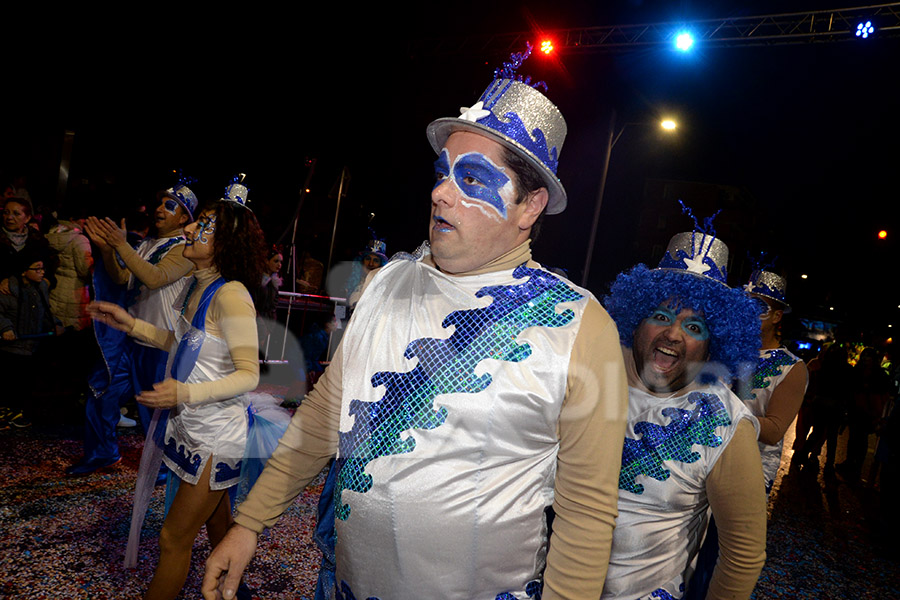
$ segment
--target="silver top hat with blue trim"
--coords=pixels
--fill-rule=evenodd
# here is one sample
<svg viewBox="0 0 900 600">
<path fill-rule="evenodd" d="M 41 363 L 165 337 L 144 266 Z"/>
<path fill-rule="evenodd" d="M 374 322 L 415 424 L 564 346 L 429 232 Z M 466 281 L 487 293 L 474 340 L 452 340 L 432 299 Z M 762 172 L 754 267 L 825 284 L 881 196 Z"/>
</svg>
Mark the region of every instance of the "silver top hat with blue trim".
<svg viewBox="0 0 900 600">
<path fill-rule="evenodd" d="M 187 213 L 189 217 L 189 222 L 193 221 L 195 211 L 199 203 L 198 198 L 186 183 L 179 183 L 174 186 L 158 193 L 157 197 L 161 200 L 164 196 L 173 199 L 181 205 Z"/>
<path fill-rule="evenodd" d="M 785 278 L 769 271 L 758 269 L 751 274 L 749 282 L 744 286 L 744 290 L 750 293 L 765 297 L 776 301 L 784 306 L 784 312 L 790 312 L 790 306 L 786 300 L 786 282 Z"/>
<path fill-rule="evenodd" d="M 567 132 L 567 127 L 560 110 L 540 92 L 529 84 L 530 79 L 525 81 L 513 78 L 513 69 L 508 67 L 499 73 L 502 77 L 497 76 L 473 106 L 460 108 L 461 115 L 456 118 L 439 118 L 427 126 L 427 135 L 432 148 L 439 154 L 451 134 L 457 131 L 471 131 L 494 139 L 514 152 L 533 166 L 542 177 L 550 194 L 546 214 L 558 214 L 566 208 L 567 196 L 564 187 L 556 175 L 559 157 Z M 515 68 L 530 54 L 531 44 L 525 53 L 514 55 Z"/>
<path fill-rule="evenodd" d="M 659 264 L 659 269 L 682 271 L 698 276 L 706 277 L 727 286 L 727 267 L 729 251 L 725 243 L 713 235 L 695 231 L 676 234 L 669 242 L 666 252 Z"/>
<path fill-rule="evenodd" d="M 249 210 L 252 210 L 247 206 L 249 189 L 242 183 L 246 175 L 242 173 L 234 177 L 233 182 L 226 187 L 225 192 L 221 200 L 238 204 Z"/>
</svg>

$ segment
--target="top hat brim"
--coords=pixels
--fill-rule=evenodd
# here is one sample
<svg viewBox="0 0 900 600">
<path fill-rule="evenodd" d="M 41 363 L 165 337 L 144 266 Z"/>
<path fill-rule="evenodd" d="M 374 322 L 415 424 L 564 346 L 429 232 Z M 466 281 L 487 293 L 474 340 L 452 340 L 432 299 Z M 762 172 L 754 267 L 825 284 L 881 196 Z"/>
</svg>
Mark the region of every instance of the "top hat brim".
<svg viewBox="0 0 900 600">
<path fill-rule="evenodd" d="M 772 300 L 779 304 L 784 308 L 780 309 L 786 314 L 791 312 L 791 308 L 790 305 L 780 298 L 754 290 L 747 290 L 747 293 L 767 298 Z"/>
<path fill-rule="evenodd" d="M 557 214 L 563 212 L 567 205 L 567 194 L 561 183 L 554 173 L 540 160 L 516 141 L 499 134 L 494 130 L 478 123 L 457 118 L 440 118 L 430 123 L 426 131 L 429 142 L 435 152 L 439 154 L 452 133 L 459 131 L 468 131 L 482 135 L 496 141 L 513 151 L 520 157 L 528 162 L 541 176 L 548 190 L 549 198 L 545 214 Z"/>
</svg>

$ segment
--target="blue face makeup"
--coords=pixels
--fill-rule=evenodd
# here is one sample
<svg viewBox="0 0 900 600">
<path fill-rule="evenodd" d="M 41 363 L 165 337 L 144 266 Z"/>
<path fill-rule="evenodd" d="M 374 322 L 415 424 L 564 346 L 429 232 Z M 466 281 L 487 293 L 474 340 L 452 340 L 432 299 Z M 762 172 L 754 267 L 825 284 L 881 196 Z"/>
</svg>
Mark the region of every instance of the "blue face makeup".
<svg viewBox="0 0 900 600">
<path fill-rule="evenodd" d="M 503 219 L 507 219 L 507 205 L 501 194 L 501 189 L 510 182 L 510 178 L 504 173 L 502 168 L 497 166 L 487 157 L 480 153 L 472 152 L 459 155 L 455 160 L 451 170 L 449 162 L 449 152 L 444 148 L 434 164 L 436 181 L 433 189 L 440 185 L 450 177 L 459 190 L 469 199 L 479 201 L 487 204 L 494 208 Z"/>
<path fill-rule="evenodd" d="M 453 176 L 459 188 L 467 197 L 484 202 L 494 207 L 501 216 L 506 220 L 507 214 L 506 204 L 499 191 L 511 180 L 492 161 L 482 154 L 473 152 L 459 155 L 453 164 Z"/>
<path fill-rule="evenodd" d="M 437 187 L 447 179 L 450 175 L 449 154 L 447 150 L 443 149 L 434 164 L 435 182 L 433 189 Z"/>
<path fill-rule="evenodd" d="M 703 341 L 709 338 L 709 330 L 705 320 L 701 317 L 694 315 L 684 319 L 681 324 L 681 329 L 690 336 L 700 341 Z M 673 324 L 677 321 L 677 314 L 671 309 L 664 307 L 659 307 L 653 311 L 646 321 L 651 325 L 664 326 L 669 326 Z"/>
<path fill-rule="evenodd" d="M 212 236 L 215 232 L 216 215 L 211 214 L 210 215 L 202 216 L 197 220 L 197 235 L 196 240 L 197 242 L 205 245 L 209 243 L 209 239 L 205 236 Z"/>
<path fill-rule="evenodd" d="M 174 200 L 170 199 L 166 199 L 163 204 L 164 210 L 174 216 L 176 215 L 177 208 L 178 204 Z"/>
</svg>

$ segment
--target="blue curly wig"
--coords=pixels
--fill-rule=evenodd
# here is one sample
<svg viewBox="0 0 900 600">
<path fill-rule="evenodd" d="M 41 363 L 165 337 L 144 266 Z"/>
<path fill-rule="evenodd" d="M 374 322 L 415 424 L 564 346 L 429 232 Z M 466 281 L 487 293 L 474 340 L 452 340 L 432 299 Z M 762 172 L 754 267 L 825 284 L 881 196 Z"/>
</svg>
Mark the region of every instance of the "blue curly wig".
<svg viewBox="0 0 900 600">
<path fill-rule="evenodd" d="M 733 289 L 706 277 L 669 269 L 650 269 L 641 263 L 630 270 L 619 274 L 603 301 L 603 305 L 616 323 L 622 345 L 631 348 L 635 330 L 659 306 L 665 304 L 673 309 L 689 308 L 703 316 L 710 330 L 709 363 L 713 370 L 704 370 L 700 377 L 703 383 L 710 383 L 718 377 L 740 378 L 748 376 L 756 366 L 760 344 L 760 305 L 741 290 Z M 728 373 L 715 372 L 715 367 L 721 365 Z"/>
</svg>

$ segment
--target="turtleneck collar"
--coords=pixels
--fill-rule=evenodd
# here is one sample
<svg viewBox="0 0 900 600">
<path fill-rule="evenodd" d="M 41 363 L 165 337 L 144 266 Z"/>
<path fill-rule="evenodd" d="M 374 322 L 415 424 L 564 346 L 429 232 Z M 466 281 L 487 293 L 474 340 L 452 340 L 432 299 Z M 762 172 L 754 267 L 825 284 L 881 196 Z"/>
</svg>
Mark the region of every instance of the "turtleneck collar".
<svg viewBox="0 0 900 600">
<path fill-rule="evenodd" d="M 197 281 L 199 287 L 204 287 L 218 278 L 221 275 L 215 265 L 207 268 L 193 271 L 193 274 Z"/>
<path fill-rule="evenodd" d="M 474 270 L 462 273 L 446 274 L 453 276 L 470 276 L 512 269 L 522 264 L 531 260 L 530 239 L 502 255 Z M 430 252 L 424 260 L 425 263 L 440 270 L 434 261 Z"/>
</svg>

